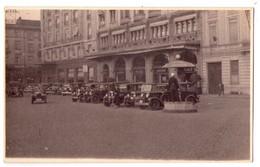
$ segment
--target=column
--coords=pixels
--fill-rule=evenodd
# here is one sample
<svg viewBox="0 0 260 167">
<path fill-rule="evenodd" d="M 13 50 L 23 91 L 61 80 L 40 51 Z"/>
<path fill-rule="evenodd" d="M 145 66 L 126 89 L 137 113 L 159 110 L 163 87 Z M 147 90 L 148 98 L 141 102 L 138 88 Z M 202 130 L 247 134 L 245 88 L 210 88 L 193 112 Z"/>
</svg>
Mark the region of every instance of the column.
<svg viewBox="0 0 260 167">
<path fill-rule="evenodd" d="M 150 55 L 146 55 L 145 58 L 145 69 L 146 83 L 152 83 L 153 81 L 153 70 L 152 72 L 153 57 Z"/>
<path fill-rule="evenodd" d="M 125 61 L 125 67 L 126 65 L 125 70 L 126 80 L 130 82 L 133 82 L 133 78 L 132 65 L 132 60 L 133 58 L 128 57 L 124 59 Z"/>
<path fill-rule="evenodd" d="M 74 68 L 74 83 L 78 82 L 77 81 L 77 78 L 78 68 Z"/>
</svg>

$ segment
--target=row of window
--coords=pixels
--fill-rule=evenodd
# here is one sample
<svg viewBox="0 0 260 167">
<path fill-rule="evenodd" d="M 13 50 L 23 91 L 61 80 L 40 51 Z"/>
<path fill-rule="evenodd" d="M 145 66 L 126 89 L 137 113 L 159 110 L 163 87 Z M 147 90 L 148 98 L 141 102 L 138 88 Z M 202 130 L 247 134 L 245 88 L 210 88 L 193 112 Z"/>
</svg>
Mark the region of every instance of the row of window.
<svg viewBox="0 0 260 167">
<path fill-rule="evenodd" d="M 14 37 L 18 38 L 23 36 L 21 36 L 21 31 L 17 30 L 14 30 Z M 34 37 L 32 32 L 28 32 L 30 33 L 27 33 L 27 39 L 30 40 L 34 40 Z"/>
<path fill-rule="evenodd" d="M 99 20 L 99 25 L 100 27 L 105 26 L 105 12 L 103 11 L 99 11 L 99 16 L 98 14 L 99 18 L 98 16 Z M 123 19 L 130 18 L 130 10 L 120 10 L 120 16 L 121 20 Z M 116 22 L 116 10 L 111 10 L 109 12 L 110 16 L 109 18 L 111 19 L 109 20 L 111 24 Z M 142 15 L 144 14 L 144 10 L 134 10 L 134 15 Z"/>
<path fill-rule="evenodd" d="M 228 28 L 229 28 L 228 32 L 229 36 L 229 41 L 230 43 L 234 43 L 238 42 L 239 38 L 238 37 L 239 33 L 238 24 L 237 18 L 231 18 L 233 19 L 229 19 L 228 24 Z M 217 21 L 210 21 L 208 25 L 209 27 L 209 32 L 208 30 L 209 36 L 209 43 L 212 44 L 217 44 L 217 40 L 218 36 L 217 31 Z"/>
<path fill-rule="evenodd" d="M 21 42 L 19 41 L 15 41 L 15 50 L 21 50 Z M 34 44 L 28 44 L 28 52 L 34 52 L 33 45 Z M 6 41 L 6 48 L 10 47 L 8 45 L 8 41 Z"/>
<path fill-rule="evenodd" d="M 24 58 L 21 57 L 21 54 L 15 54 L 14 60 L 14 64 L 24 63 Z M 26 61 L 30 64 L 32 64 L 34 60 L 34 58 L 33 54 L 28 54 L 28 58 L 27 56 L 28 61 Z M 6 56 L 7 60 L 9 56 L 8 55 L 7 53 Z"/>
<path fill-rule="evenodd" d="M 49 51 L 45 52 L 45 59 L 47 60 L 56 59 L 68 57 L 76 57 L 74 56 L 80 57 L 81 55 L 81 47 L 79 46 L 78 45 L 77 49 L 71 48 L 69 48 L 65 50 L 61 49 L 58 49 L 54 51 Z"/>
</svg>

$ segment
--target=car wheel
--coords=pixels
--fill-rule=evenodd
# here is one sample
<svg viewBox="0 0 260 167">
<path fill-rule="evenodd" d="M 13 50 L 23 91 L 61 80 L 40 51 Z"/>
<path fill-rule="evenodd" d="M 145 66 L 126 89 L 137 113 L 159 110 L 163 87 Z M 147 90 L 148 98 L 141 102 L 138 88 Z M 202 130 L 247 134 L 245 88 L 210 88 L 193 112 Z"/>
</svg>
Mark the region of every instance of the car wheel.
<svg viewBox="0 0 260 167">
<path fill-rule="evenodd" d="M 160 101 L 158 100 L 152 100 L 149 104 L 150 109 L 153 110 L 158 110 L 160 106 Z"/>
<path fill-rule="evenodd" d="M 76 99 L 72 99 L 73 102 L 76 102 L 78 100 Z"/>
<path fill-rule="evenodd" d="M 194 105 L 196 101 L 195 100 L 193 97 L 189 97 L 184 101 L 189 102 L 190 102 Z"/>
<path fill-rule="evenodd" d="M 95 95 L 91 97 L 91 102 L 94 103 L 98 103 L 99 101 L 99 97 L 96 95 Z"/>
<path fill-rule="evenodd" d="M 34 103 L 34 99 L 32 97 L 31 103 L 33 104 Z"/>
</svg>

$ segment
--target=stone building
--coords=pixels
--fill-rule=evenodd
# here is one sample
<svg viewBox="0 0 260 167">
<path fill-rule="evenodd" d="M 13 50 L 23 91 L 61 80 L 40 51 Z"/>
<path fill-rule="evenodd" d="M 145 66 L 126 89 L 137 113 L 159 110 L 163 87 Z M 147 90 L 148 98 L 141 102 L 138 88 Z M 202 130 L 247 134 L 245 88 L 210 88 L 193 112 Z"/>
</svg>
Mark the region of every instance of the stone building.
<svg viewBox="0 0 260 167">
<path fill-rule="evenodd" d="M 6 82 L 13 81 L 18 81 L 24 83 L 37 83 L 41 82 L 41 69 L 39 65 L 41 61 L 40 52 L 39 52 L 41 45 L 40 34 L 41 36 L 40 25 L 40 21 L 28 20 L 23 19 L 20 17 L 15 24 L 5 24 L 5 50 L 6 72 Z"/>
<path fill-rule="evenodd" d="M 175 60 L 177 54 L 182 58 L 180 59 L 195 63 L 200 74 L 201 68 L 200 44 L 201 34 L 200 28 L 201 26 L 200 11 L 188 10 L 179 11 L 169 10 L 97 10 L 97 53 L 85 56 L 87 59 L 97 62 L 97 81 L 102 82 L 106 82 L 108 78 L 113 78 L 118 82 L 122 82 L 127 81 L 132 82 L 163 83 L 167 82 L 169 72 L 165 69 L 161 69 L 167 62 Z"/>
<path fill-rule="evenodd" d="M 202 70 L 203 83 L 202 85 L 204 94 L 205 93 L 215 94 L 218 93 L 218 84 L 223 82 L 225 89 L 225 93 L 246 94 L 250 94 L 250 67 L 252 67 L 250 63 L 250 15 L 249 11 L 241 10 L 211 10 L 209 11 L 201 11 L 202 21 L 201 32 L 202 36 L 201 41 Z"/>
<path fill-rule="evenodd" d="M 42 40 L 42 47 L 41 51 L 43 64 L 42 63 L 43 73 L 43 82 L 54 83 L 78 83 L 94 81 L 96 74 L 94 73 L 96 67 L 95 62 L 85 61 L 83 55 L 87 55 L 92 54 L 96 51 L 96 32 L 97 28 L 95 15 L 97 11 L 91 10 L 41 10 L 41 18 Z"/>
</svg>

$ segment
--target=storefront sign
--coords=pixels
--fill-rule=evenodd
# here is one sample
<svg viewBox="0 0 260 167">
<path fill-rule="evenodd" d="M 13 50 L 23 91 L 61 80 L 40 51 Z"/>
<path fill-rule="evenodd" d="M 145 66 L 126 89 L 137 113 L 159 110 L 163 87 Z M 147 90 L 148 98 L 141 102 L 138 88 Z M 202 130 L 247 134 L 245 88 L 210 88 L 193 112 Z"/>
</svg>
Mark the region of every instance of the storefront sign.
<svg viewBox="0 0 260 167">
<path fill-rule="evenodd" d="M 167 72 L 167 69 L 155 69 L 155 72 L 158 73 L 163 73 Z"/>
<path fill-rule="evenodd" d="M 142 92 L 146 92 L 151 91 L 152 85 L 142 85 L 141 90 Z"/>
</svg>

